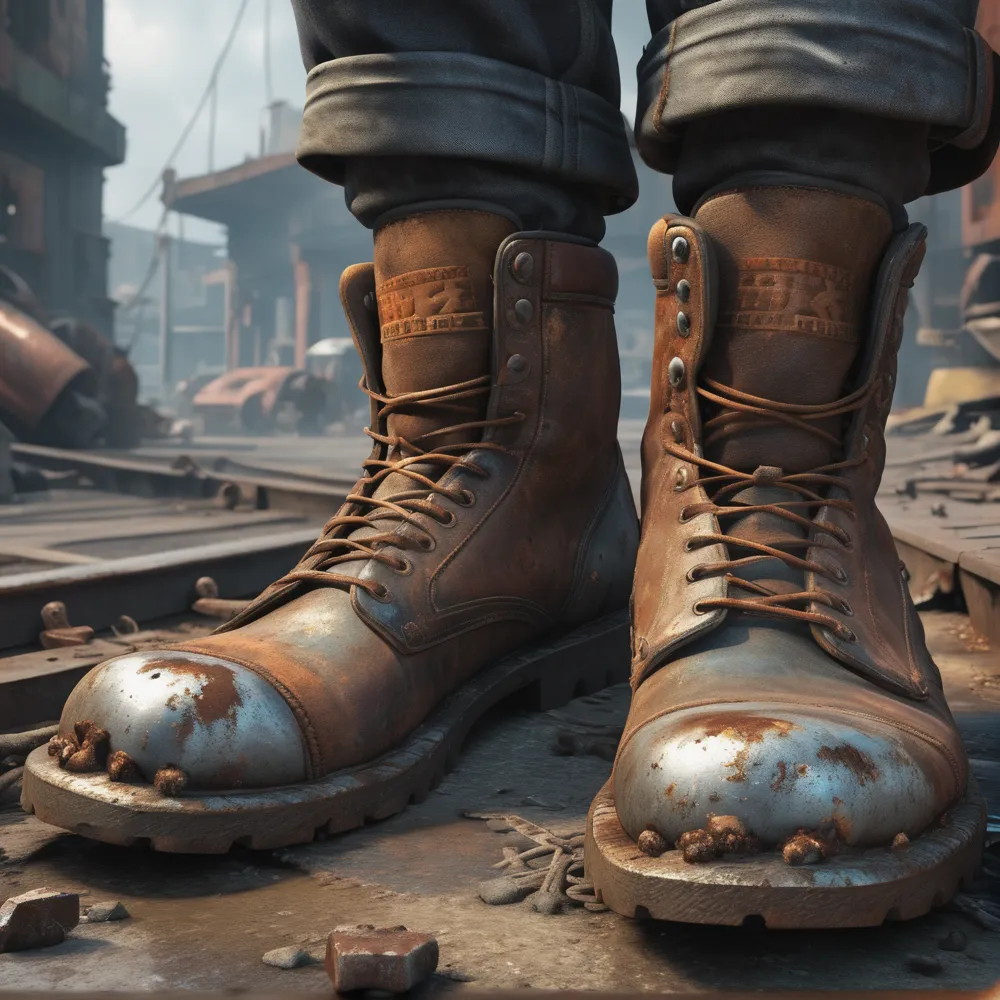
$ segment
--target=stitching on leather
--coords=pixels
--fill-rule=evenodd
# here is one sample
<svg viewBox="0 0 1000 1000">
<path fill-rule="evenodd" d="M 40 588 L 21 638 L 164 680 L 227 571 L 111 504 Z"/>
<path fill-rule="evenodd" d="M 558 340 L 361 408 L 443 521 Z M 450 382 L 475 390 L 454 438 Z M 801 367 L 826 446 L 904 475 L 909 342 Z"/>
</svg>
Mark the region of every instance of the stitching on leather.
<svg viewBox="0 0 1000 1000">
<path fill-rule="evenodd" d="M 653 119 L 653 127 L 658 132 L 664 132 L 662 121 L 669 93 L 669 85 L 671 73 L 671 59 L 675 47 L 678 30 L 678 18 L 671 25 L 665 57 L 663 82 L 662 82 L 656 108 Z"/>
</svg>

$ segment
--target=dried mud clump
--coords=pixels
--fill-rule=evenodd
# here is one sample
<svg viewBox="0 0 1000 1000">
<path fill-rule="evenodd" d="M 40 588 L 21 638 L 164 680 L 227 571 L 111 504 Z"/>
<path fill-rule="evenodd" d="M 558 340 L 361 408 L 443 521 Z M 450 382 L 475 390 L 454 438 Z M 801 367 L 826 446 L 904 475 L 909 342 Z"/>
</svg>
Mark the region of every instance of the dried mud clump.
<svg viewBox="0 0 1000 1000">
<path fill-rule="evenodd" d="M 108 732 L 88 720 L 74 724 L 74 734 L 56 736 L 51 739 L 48 746 L 49 755 L 57 758 L 61 767 L 75 773 L 85 773 L 103 770 L 107 759 L 110 739 Z"/>
<path fill-rule="evenodd" d="M 826 858 L 823 842 L 807 834 L 800 833 L 788 840 L 783 847 L 782 854 L 785 865 L 796 866 L 818 864 Z"/>
<path fill-rule="evenodd" d="M 652 828 L 648 828 L 639 835 L 637 843 L 640 850 L 649 857 L 658 857 L 667 851 L 670 845 L 666 839 L 656 830 Z"/>
<path fill-rule="evenodd" d="M 180 768 L 171 765 L 157 770 L 153 783 L 156 790 L 162 795 L 168 797 L 176 797 L 182 794 L 188 784 L 188 777 Z"/>
<path fill-rule="evenodd" d="M 144 778 L 137 764 L 126 752 L 119 750 L 114 752 L 109 756 L 107 764 L 107 771 L 111 781 L 116 782 L 133 784 L 142 783 Z"/>
<path fill-rule="evenodd" d="M 66 761 L 73 755 L 80 750 L 79 744 L 74 736 L 55 735 L 51 738 L 48 744 L 48 755 L 58 759 L 60 766 L 65 766 Z"/>
<path fill-rule="evenodd" d="M 902 851 L 909 847 L 910 841 L 907 835 L 901 832 L 897 834 L 890 845 L 890 849 L 894 854 Z"/>
<path fill-rule="evenodd" d="M 677 849 L 681 851 L 686 862 L 691 863 L 704 863 L 726 855 L 744 856 L 759 853 L 761 849 L 759 841 L 752 833 L 748 832 L 743 822 L 734 816 L 709 816 L 705 828 L 688 831 L 681 836 L 676 843 Z"/>
<path fill-rule="evenodd" d="M 800 830 L 783 845 L 782 856 L 786 865 L 795 866 L 817 864 L 839 853 L 841 846 L 840 832 L 835 824 L 831 822 L 814 831 Z"/>
</svg>

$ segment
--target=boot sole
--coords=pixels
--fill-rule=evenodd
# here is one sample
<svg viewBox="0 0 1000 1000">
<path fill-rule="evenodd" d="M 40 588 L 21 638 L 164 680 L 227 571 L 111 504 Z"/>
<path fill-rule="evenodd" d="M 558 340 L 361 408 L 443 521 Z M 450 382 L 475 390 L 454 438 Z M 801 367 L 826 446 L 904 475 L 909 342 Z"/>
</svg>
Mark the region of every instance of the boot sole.
<svg viewBox="0 0 1000 1000">
<path fill-rule="evenodd" d="M 222 854 L 235 844 L 261 850 L 300 844 L 356 828 L 401 812 L 408 804 L 422 801 L 457 761 L 461 746 L 473 725 L 490 709 L 513 694 L 524 692 L 530 707 L 546 710 L 628 679 L 630 667 L 628 615 L 623 611 L 605 617 L 550 642 L 513 654 L 482 671 L 446 700 L 401 745 L 371 763 L 336 772 L 314 782 L 263 790 L 191 793 L 175 798 L 163 797 L 150 786 L 113 783 L 105 773 L 75 774 L 61 769 L 43 746 L 28 756 L 23 779 L 21 806 L 44 822 L 99 841 L 122 846 L 138 845 L 169 853 Z"/>
<path fill-rule="evenodd" d="M 948 825 L 929 829 L 898 854 L 883 848 L 847 852 L 820 864 L 794 867 L 785 864 L 779 852 L 773 851 L 745 858 L 697 864 L 685 863 L 680 851 L 672 850 L 657 858 L 645 856 L 619 823 L 610 779 L 595 799 L 589 812 L 585 845 L 585 876 L 593 883 L 598 899 L 620 914 L 631 917 L 717 925 L 762 924 L 774 929 L 819 929 L 879 926 L 882 922 L 912 919 L 944 904 L 974 879 L 981 863 L 986 827 L 986 804 L 970 777 L 965 799 L 949 813 Z"/>
</svg>

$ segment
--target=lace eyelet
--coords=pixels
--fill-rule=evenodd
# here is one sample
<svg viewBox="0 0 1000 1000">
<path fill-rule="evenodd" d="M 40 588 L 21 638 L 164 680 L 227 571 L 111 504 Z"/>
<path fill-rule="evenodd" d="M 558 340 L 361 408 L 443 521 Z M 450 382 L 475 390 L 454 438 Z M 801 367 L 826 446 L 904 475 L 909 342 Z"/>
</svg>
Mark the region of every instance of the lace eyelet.
<svg viewBox="0 0 1000 1000">
<path fill-rule="evenodd" d="M 373 598 L 380 603 L 390 603 L 392 599 L 392 595 L 388 589 L 384 584 L 379 583 L 373 588 L 369 592 Z"/>
<path fill-rule="evenodd" d="M 684 543 L 683 547 L 684 551 L 689 553 L 694 551 L 699 547 L 694 544 L 695 539 L 689 538 Z"/>
<path fill-rule="evenodd" d="M 436 546 L 435 540 L 429 535 L 421 535 L 418 537 L 417 544 L 419 549 L 425 552 L 432 551 Z"/>
<path fill-rule="evenodd" d="M 442 516 L 437 518 L 439 524 L 444 527 L 452 527 L 456 524 L 458 519 L 454 511 L 443 511 Z"/>
<path fill-rule="evenodd" d="M 846 601 L 840 601 L 838 611 L 846 616 L 853 616 L 854 612 L 852 606 Z"/>
<path fill-rule="evenodd" d="M 463 507 L 470 507 L 474 505 L 476 500 L 475 494 L 470 489 L 462 489 L 458 494 L 452 497 L 455 503 Z"/>
<path fill-rule="evenodd" d="M 852 643 L 857 642 L 857 636 L 855 632 L 845 626 L 842 626 L 835 631 L 836 637 L 844 641 Z"/>
<path fill-rule="evenodd" d="M 408 559 L 404 557 L 399 560 L 399 562 L 391 567 L 392 571 L 398 575 L 403 576 L 407 576 L 411 574 L 413 570 L 413 563 Z"/>
<path fill-rule="evenodd" d="M 675 483 L 674 490 L 678 492 L 682 490 L 687 486 L 688 480 L 688 471 L 686 467 L 680 465 L 675 474 Z"/>
<path fill-rule="evenodd" d="M 680 524 L 686 524 L 691 518 L 687 517 L 686 514 L 688 507 L 684 507 L 680 510 L 678 519 Z"/>
<path fill-rule="evenodd" d="M 846 585 L 849 581 L 849 577 L 847 573 L 843 568 L 838 566 L 835 569 L 832 575 L 834 580 L 841 585 Z"/>
<path fill-rule="evenodd" d="M 701 567 L 693 567 L 686 572 L 685 577 L 686 581 L 691 584 L 701 581 L 701 576 L 698 571 Z"/>
<path fill-rule="evenodd" d="M 702 605 L 702 602 L 698 601 L 693 604 L 691 608 L 692 611 L 695 615 L 700 616 L 707 614 L 709 609 L 705 609 Z"/>
</svg>

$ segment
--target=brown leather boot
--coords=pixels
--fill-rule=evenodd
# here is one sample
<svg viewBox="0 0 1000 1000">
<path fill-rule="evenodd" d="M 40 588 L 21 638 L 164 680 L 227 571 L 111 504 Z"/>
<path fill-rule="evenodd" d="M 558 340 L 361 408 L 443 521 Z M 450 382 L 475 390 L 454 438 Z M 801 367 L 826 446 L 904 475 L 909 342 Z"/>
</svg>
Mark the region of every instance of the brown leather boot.
<svg viewBox="0 0 1000 1000">
<path fill-rule="evenodd" d="M 342 300 L 365 366 L 374 447 L 364 476 L 297 568 L 262 594 L 242 615 L 213 636 L 161 651 L 116 657 L 92 671 L 69 697 L 62 719 L 63 738 L 85 719 L 110 734 L 110 751 L 126 753 L 149 784 L 124 784 L 59 766 L 61 758 L 35 755 L 24 783 L 24 801 L 41 819 L 115 844 L 146 838 L 160 850 L 218 852 L 238 840 L 260 848 L 311 840 L 316 833 L 341 831 L 396 812 L 428 792 L 472 725 L 489 707 L 519 688 L 537 684 L 543 703 L 554 704 L 628 674 L 626 606 L 638 540 L 638 519 L 616 439 L 620 389 L 613 309 L 618 279 L 612 255 L 582 240 L 513 234 L 496 252 L 493 281 L 460 258 L 448 265 L 448 245 L 428 250 L 429 266 L 400 274 L 406 244 L 427 237 L 418 217 L 397 231 L 377 289 L 384 344 L 372 308 L 376 290 L 372 264 L 350 268 L 342 278 Z M 437 336 L 452 338 L 451 350 L 440 351 Z M 493 311 L 480 298 L 495 293 Z M 479 344 L 460 343 L 469 331 Z"/>
<path fill-rule="evenodd" d="M 648 250 L 657 291 L 656 347 L 650 416 L 643 442 L 643 523 L 633 602 L 633 702 L 612 777 L 591 810 L 586 852 L 588 872 L 606 903 L 620 912 L 693 922 L 735 924 L 754 916 L 774 927 L 860 926 L 919 915 L 948 898 L 977 865 L 983 834 L 983 805 L 969 788 L 966 757 L 903 577 L 890 532 L 875 504 L 907 291 L 920 267 L 925 231 L 917 225 L 893 239 L 888 215 L 875 203 L 824 189 L 763 187 L 718 193 L 690 219 L 669 216 L 652 229 Z"/>
</svg>

